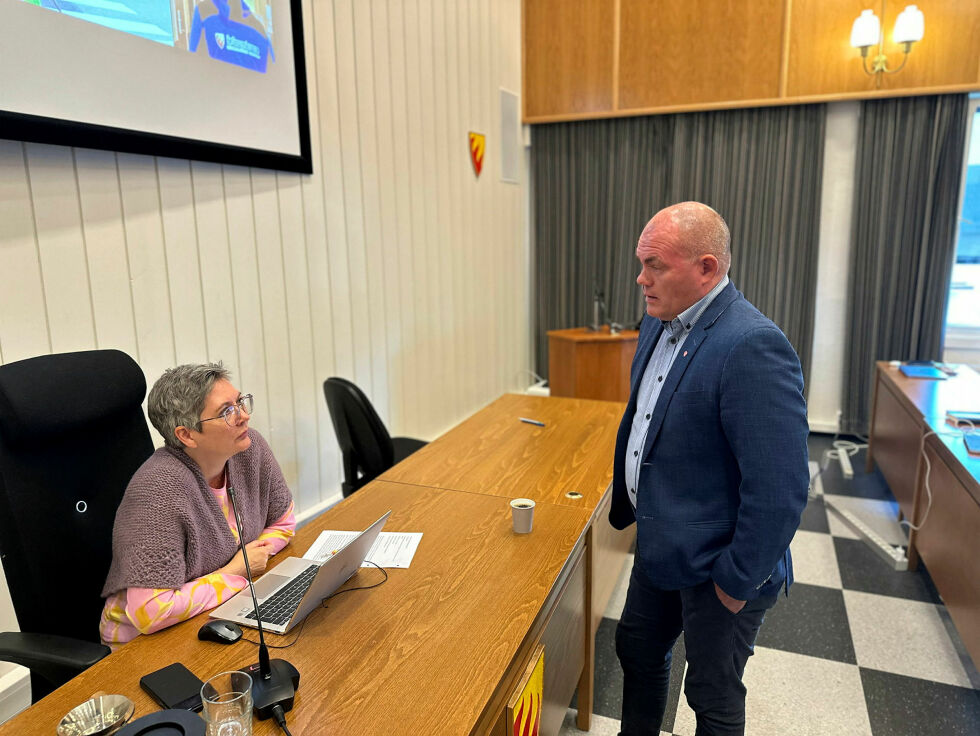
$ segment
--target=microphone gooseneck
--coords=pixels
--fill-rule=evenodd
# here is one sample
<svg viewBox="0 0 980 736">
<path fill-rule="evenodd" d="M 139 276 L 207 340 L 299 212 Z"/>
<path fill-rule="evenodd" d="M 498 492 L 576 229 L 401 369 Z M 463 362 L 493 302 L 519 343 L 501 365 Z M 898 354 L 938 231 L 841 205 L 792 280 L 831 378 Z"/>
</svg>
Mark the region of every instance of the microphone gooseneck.
<svg viewBox="0 0 980 736">
<path fill-rule="evenodd" d="M 235 517 L 239 533 L 239 544 L 245 564 L 247 580 L 253 603 L 259 636 L 259 663 L 240 669 L 253 678 L 253 710 L 260 720 L 268 719 L 277 713 L 281 714 L 292 709 L 295 693 L 299 683 L 299 673 L 291 663 L 280 659 L 270 660 L 268 648 L 265 643 L 259 607 L 254 588 L 244 540 L 243 524 L 237 505 L 236 493 L 230 482 L 227 491 Z"/>
<path fill-rule="evenodd" d="M 246 576 L 253 603 L 259 635 L 259 665 L 261 678 L 267 681 L 271 676 L 271 668 L 268 648 L 265 642 L 258 602 L 252 582 L 252 576 L 244 541 L 242 520 L 238 510 L 235 489 L 229 483 L 228 490 L 228 495 L 231 501 L 239 534 L 239 545 L 241 549 L 246 570 Z"/>
</svg>

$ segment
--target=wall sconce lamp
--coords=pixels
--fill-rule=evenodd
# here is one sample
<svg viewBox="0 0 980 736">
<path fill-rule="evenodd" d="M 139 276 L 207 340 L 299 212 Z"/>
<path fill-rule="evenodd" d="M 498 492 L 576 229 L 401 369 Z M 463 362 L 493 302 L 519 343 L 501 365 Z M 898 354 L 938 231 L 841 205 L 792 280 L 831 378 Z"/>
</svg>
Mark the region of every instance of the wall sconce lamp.
<svg viewBox="0 0 980 736">
<path fill-rule="evenodd" d="M 876 77 L 876 88 L 880 88 L 883 74 L 897 73 L 905 66 L 913 43 L 921 40 L 924 34 L 924 15 L 915 5 L 908 5 L 897 18 L 892 40 L 904 46 L 904 57 L 898 68 L 888 69 L 887 58 L 883 50 L 883 37 L 880 20 L 871 9 L 865 9 L 853 23 L 851 35 L 851 46 L 860 49 L 864 71 L 869 75 Z M 869 70 L 867 58 L 869 47 L 878 44 L 878 54 L 873 58 Z M 885 0 L 882 0 L 882 18 L 885 14 Z"/>
</svg>

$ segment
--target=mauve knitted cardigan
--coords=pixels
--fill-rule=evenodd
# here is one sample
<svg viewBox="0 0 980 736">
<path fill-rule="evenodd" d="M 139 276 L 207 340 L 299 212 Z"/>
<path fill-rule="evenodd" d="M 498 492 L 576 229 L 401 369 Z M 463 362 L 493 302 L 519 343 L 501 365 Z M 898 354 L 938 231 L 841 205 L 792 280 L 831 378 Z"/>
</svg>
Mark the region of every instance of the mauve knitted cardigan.
<svg viewBox="0 0 980 736">
<path fill-rule="evenodd" d="M 113 531 L 113 559 L 102 594 L 104 598 L 129 587 L 177 589 L 193 579 L 212 573 L 229 562 L 238 547 L 217 499 L 210 490 L 198 465 L 183 451 L 164 447 L 155 451 L 136 472 L 130 481 L 116 515 Z M 280 468 L 264 438 L 255 429 L 250 429 L 251 446 L 228 461 L 228 484 L 234 487 L 243 524 L 242 536 L 246 544 L 258 538 L 264 528 L 274 523 L 285 514 L 291 504 L 291 495 Z"/>
</svg>

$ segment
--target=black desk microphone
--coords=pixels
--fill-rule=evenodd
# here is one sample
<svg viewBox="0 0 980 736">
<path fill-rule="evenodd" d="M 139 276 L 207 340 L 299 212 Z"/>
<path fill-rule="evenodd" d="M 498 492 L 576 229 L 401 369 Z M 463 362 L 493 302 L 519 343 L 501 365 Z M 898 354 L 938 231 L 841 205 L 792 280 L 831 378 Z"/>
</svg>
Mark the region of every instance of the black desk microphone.
<svg viewBox="0 0 980 736">
<path fill-rule="evenodd" d="M 227 491 L 232 504 L 239 532 L 240 546 L 245 563 L 248 583 L 253 602 L 260 642 L 259 647 L 259 662 L 239 670 L 250 675 L 253 682 L 252 688 L 253 710 L 261 721 L 277 715 L 277 722 L 282 713 L 292 710 L 295 692 L 298 688 L 300 676 L 295 667 L 287 661 L 279 659 L 270 660 L 268 648 L 265 643 L 258 603 L 251 580 L 251 574 L 243 537 L 243 524 L 237 507 L 236 492 L 230 484 Z M 279 708 L 279 714 L 273 713 Z"/>
</svg>

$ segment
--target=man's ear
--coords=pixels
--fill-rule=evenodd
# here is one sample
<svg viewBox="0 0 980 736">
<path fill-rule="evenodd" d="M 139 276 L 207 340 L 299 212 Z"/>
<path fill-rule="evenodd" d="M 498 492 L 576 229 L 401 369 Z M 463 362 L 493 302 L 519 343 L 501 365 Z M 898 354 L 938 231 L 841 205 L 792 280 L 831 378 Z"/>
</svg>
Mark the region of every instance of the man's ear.
<svg viewBox="0 0 980 736">
<path fill-rule="evenodd" d="M 700 265 L 702 276 L 710 279 L 718 273 L 719 269 L 719 264 L 718 260 L 714 255 L 706 254 L 701 257 Z"/>
<path fill-rule="evenodd" d="M 175 428 L 175 435 L 180 442 L 186 447 L 193 448 L 197 448 L 197 443 L 192 436 L 190 430 L 182 425 Z"/>
</svg>

